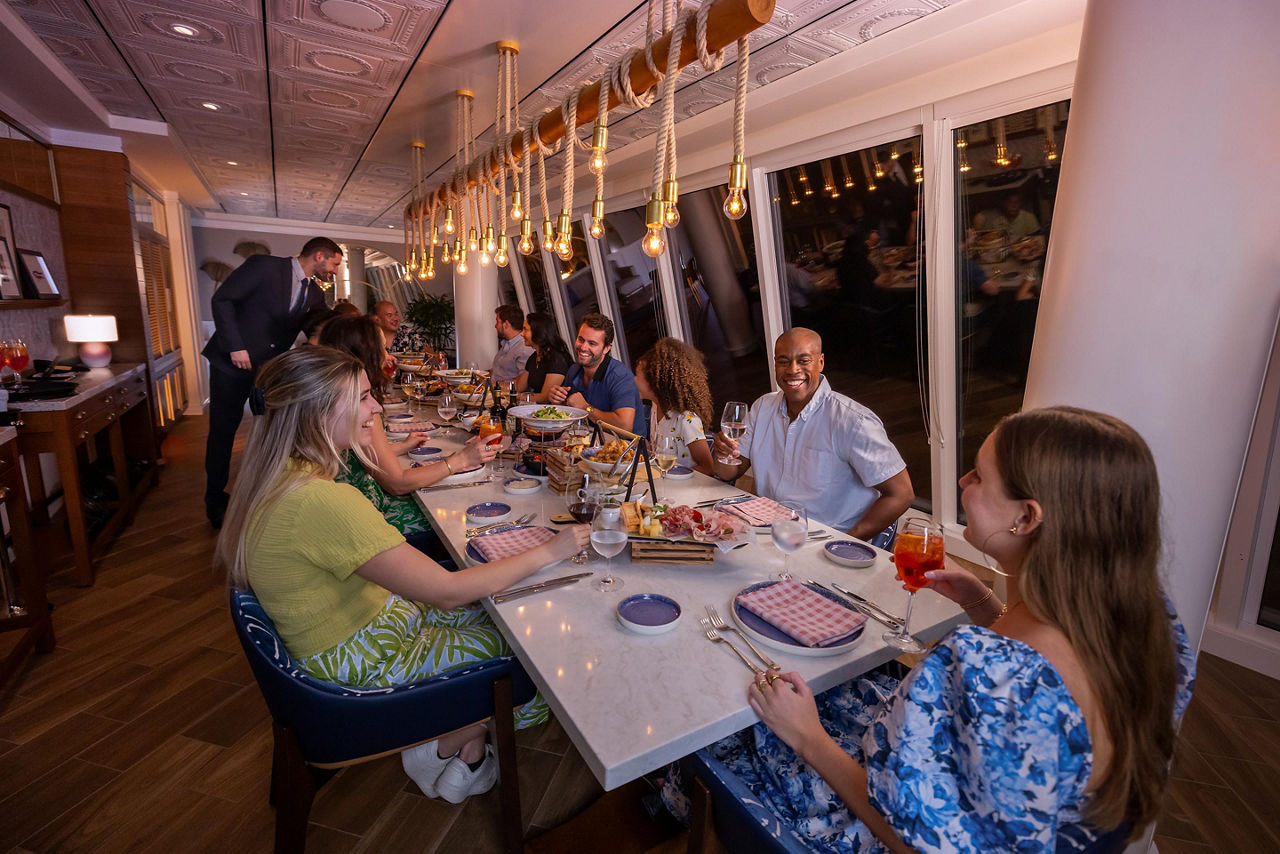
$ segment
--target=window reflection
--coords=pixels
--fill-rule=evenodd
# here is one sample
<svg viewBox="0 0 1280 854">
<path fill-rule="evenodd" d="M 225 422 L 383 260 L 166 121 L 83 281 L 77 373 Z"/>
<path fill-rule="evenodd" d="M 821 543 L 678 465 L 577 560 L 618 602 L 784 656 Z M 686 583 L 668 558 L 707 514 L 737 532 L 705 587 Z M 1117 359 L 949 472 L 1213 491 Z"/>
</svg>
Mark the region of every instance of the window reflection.
<svg viewBox="0 0 1280 854">
<path fill-rule="evenodd" d="M 529 290 L 530 297 L 535 311 L 546 313 L 554 316 L 546 274 L 540 249 L 536 249 L 528 256 L 523 255 L 517 251 L 510 256 L 515 263 L 519 263 Z"/>
<path fill-rule="evenodd" d="M 977 450 L 1000 418 L 1021 408 L 1058 181 L 1060 155 L 1065 139 L 1069 100 L 962 127 L 954 135 L 957 182 L 957 227 L 956 294 L 959 470 L 971 469 Z"/>
<path fill-rule="evenodd" d="M 806 326 L 823 335 L 826 377 L 832 388 L 871 409 L 883 421 L 889 437 L 904 458 L 915 490 L 917 507 L 931 507 L 931 460 L 923 408 L 927 399 L 925 311 L 923 223 L 918 223 L 923 175 L 920 137 L 914 137 L 801 165 L 770 174 L 771 200 L 776 210 L 778 259 L 788 299 L 783 307 L 788 327 Z"/>
<path fill-rule="evenodd" d="M 599 311 L 598 303 L 583 231 L 579 222 L 572 222 L 572 253 L 568 261 L 553 255 L 554 260 L 553 265 L 559 280 L 569 321 L 569 328 L 576 331 L 583 316 L 589 313 Z"/>
<path fill-rule="evenodd" d="M 501 304 L 520 305 L 516 284 L 511 266 L 511 261 L 505 266 L 496 266 L 500 298 Z M 508 249 L 508 259 L 520 257 L 516 250 L 514 241 L 510 241 Z"/>
<path fill-rule="evenodd" d="M 661 290 L 658 285 L 657 262 L 643 253 L 639 244 L 645 233 L 644 206 L 612 213 L 605 218 L 605 233 L 599 243 L 607 283 L 616 306 L 619 331 L 632 362 L 647 351 L 658 339 L 668 334 L 663 309 Z"/>
<path fill-rule="evenodd" d="M 772 346 L 764 346 L 763 321 L 750 211 L 738 222 L 725 218 L 722 208 L 728 185 L 682 194 L 678 203 L 681 224 L 667 232 L 668 252 L 672 254 L 689 333 L 688 341 L 703 353 L 706 360 L 716 417 L 728 400 L 752 401 L 770 390 Z"/>
</svg>

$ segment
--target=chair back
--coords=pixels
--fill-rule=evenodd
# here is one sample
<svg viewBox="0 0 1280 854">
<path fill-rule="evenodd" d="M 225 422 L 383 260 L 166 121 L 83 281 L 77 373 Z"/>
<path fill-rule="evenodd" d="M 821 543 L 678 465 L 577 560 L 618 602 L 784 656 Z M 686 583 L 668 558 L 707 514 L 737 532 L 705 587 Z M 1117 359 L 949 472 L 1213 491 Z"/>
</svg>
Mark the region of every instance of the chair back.
<svg viewBox="0 0 1280 854">
<path fill-rule="evenodd" d="M 775 852 L 779 854 L 804 854 L 811 849 L 772 813 L 745 784 L 741 779 L 703 748 L 687 758 L 687 766 L 710 790 L 712 817 L 716 835 L 727 851 Z"/>
<path fill-rule="evenodd" d="M 233 625 L 273 719 L 295 731 L 307 762 L 318 765 L 337 765 L 411 746 L 486 719 L 494 714 L 493 681 L 504 674 L 512 676 L 514 701 L 518 705 L 533 698 L 536 688 L 513 655 L 438 674 L 427 679 L 386 688 L 363 689 L 327 682 L 306 674 L 291 658 L 272 622 L 252 590 L 232 589 L 229 596 Z"/>
</svg>

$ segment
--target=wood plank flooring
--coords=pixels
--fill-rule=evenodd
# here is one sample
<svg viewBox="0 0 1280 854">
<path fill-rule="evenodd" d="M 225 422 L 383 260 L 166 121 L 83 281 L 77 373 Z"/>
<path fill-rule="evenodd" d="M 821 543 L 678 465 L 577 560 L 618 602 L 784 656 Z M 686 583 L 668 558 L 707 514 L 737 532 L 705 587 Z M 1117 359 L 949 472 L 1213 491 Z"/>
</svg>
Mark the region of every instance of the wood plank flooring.
<svg viewBox="0 0 1280 854">
<path fill-rule="evenodd" d="M 50 655 L 34 656 L 0 695 L 0 852 L 268 852 L 272 846 L 273 812 L 266 802 L 271 741 L 268 715 L 225 613 L 224 580 L 210 567 L 214 536 L 202 514 L 204 419 L 188 417 L 176 426 L 164 444 L 166 466 L 135 520 L 103 560 L 95 587 L 75 588 L 64 569 L 49 582 L 59 647 Z M 1280 814 L 1280 683 L 1204 654 L 1197 689 L 1183 729 L 1157 840 L 1162 853 L 1278 851 L 1280 846 L 1274 815 Z M 421 796 L 393 757 L 344 770 L 319 793 L 308 838 L 308 852 L 497 852 L 497 791 L 456 806 Z M 518 734 L 523 812 L 533 851 L 594 850 L 623 854 L 682 850 L 681 837 L 648 825 L 636 802 L 644 783 L 601 797 L 601 791 L 558 723 Z M 592 806 L 568 833 L 562 823 Z M 0 635 L 0 655 L 7 651 L 11 635 Z"/>
</svg>

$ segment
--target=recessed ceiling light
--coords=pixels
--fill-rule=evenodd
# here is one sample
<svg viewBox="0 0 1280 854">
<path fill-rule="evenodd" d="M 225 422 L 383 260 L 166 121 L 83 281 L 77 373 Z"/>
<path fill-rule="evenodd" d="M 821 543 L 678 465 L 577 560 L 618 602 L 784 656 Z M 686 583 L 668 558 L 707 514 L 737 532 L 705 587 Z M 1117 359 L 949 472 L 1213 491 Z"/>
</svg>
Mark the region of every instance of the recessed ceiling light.
<svg viewBox="0 0 1280 854">
<path fill-rule="evenodd" d="M 174 24 L 169 28 L 174 32 L 182 36 L 191 37 L 196 36 L 199 31 L 195 28 L 187 25 L 179 24 Z"/>
<path fill-rule="evenodd" d="M 204 102 L 200 105 L 207 109 L 214 111 L 220 110 L 222 108 L 219 104 L 212 102 Z"/>
<path fill-rule="evenodd" d="M 250 194 L 246 192 L 241 192 L 240 195 L 243 196 L 247 196 Z"/>
<path fill-rule="evenodd" d="M 388 228 L 394 229 L 396 227 L 393 225 L 387 225 L 387 229 Z"/>
<path fill-rule="evenodd" d="M 229 160 L 225 163 L 230 166 L 238 166 L 239 164 L 237 161 Z"/>
</svg>

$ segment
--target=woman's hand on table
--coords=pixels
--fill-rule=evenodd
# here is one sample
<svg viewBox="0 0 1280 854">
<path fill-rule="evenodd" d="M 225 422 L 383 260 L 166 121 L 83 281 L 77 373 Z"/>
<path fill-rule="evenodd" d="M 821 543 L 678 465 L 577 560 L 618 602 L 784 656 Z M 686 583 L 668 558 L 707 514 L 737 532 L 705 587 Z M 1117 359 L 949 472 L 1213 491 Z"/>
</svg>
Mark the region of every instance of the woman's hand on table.
<svg viewBox="0 0 1280 854">
<path fill-rule="evenodd" d="M 430 440 L 427 433 L 418 431 L 414 431 L 409 433 L 408 437 L 397 445 L 396 450 L 399 455 L 404 455 L 409 451 L 427 444 Z"/>
<path fill-rule="evenodd" d="M 472 437 L 454 456 L 460 459 L 451 465 L 454 471 L 465 471 L 473 469 L 491 461 L 497 456 L 499 446 L 484 443 L 480 437 Z"/>
<path fill-rule="evenodd" d="M 564 560 L 587 548 L 590 542 L 591 526 L 583 524 L 575 524 L 562 529 L 547 545 L 551 551 L 555 561 Z"/>
<path fill-rule="evenodd" d="M 819 719 L 814 696 L 808 685 L 797 672 L 788 672 L 771 681 L 763 679 L 753 682 L 748 689 L 748 702 L 761 720 L 790 747 L 803 757 L 806 750 L 819 743 L 821 739 L 830 739 Z"/>
</svg>

